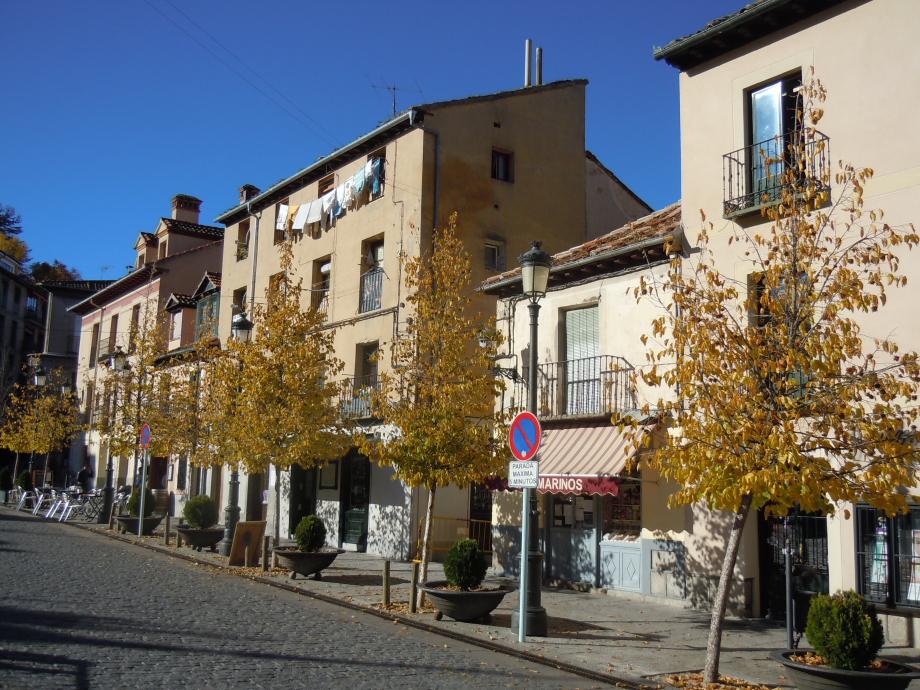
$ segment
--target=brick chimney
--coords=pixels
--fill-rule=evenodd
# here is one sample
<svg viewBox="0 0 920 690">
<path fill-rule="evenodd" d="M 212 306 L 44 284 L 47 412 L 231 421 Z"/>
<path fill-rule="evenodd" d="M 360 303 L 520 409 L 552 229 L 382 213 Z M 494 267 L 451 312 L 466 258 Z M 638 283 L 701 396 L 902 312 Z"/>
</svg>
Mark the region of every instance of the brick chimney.
<svg viewBox="0 0 920 690">
<path fill-rule="evenodd" d="M 193 196 L 182 194 L 176 194 L 172 200 L 172 210 L 171 217 L 176 220 L 197 224 L 199 223 L 201 200 Z"/>
<path fill-rule="evenodd" d="M 239 189 L 240 197 L 240 202 L 241 204 L 246 202 L 258 195 L 260 192 L 259 188 L 251 184 L 245 184 Z"/>
</svg>

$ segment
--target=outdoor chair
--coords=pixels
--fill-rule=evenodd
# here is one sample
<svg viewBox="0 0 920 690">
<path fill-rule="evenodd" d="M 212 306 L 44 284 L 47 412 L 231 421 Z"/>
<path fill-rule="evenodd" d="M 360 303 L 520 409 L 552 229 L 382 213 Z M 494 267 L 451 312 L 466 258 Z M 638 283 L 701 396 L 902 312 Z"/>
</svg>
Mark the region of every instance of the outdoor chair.
<svg viewBox="0 0 920 690">
<path fill-rule="evenodd" d="M 36 517 L 44 505 L 48 502 L 53 500 L 54 491 L 52 489 L 48 492 L 36 490 L 37 498 L 32 513 Z"/>
<path fill-rule="evenodd" d="M 67 495 L 53 491 L 52 492 L 50 506 L 45 515 L 45 519 L 53 519 L 58 510 L 62 508 L 67 500 Z"/>
<path fill-rule="evenodd" d="M 32 490 L 24 491 L 21 486 L 16 488 L 21 492 L 17 506 L 17 510 L 23 510 L 28 502 L 27 508 L 31 510 L 34 506 L 36 499 L 36 493 Z"/>
</svg>

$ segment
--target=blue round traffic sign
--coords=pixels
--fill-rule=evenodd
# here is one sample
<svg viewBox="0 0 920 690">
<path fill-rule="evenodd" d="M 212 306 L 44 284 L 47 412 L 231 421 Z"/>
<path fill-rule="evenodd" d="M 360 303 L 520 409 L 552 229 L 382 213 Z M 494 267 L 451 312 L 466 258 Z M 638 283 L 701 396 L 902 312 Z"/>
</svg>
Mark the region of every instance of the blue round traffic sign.
<svg viewBox="0 0 920 690">
<path fill-rule="evenodd" d="M 141 446 L 145 449 L 149 447 L 152 435 L 152 433 L 149 425 L 145 423 L 142 428 L 140 436 Z"/>
<path fill-rule="evenodd" d="M 509 446 L 514 457 L 522 461 L 531 460 L 536 454 L 542 440 L 542 431 L 540 423 L 535 415 L 529 412 L 521 412 L 513 419 L 509 431 Z"/>
</svg>

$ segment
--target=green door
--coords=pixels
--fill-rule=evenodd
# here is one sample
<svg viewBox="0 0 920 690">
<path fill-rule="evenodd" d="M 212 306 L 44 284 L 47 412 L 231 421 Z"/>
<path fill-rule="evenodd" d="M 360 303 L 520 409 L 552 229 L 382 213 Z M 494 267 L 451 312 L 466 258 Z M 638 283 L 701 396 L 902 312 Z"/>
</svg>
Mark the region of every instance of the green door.
<svg viewBox="0 0 920 690">
<path fill-rule="evenodd" d="M 356 545 L 357 551 L 365 551 L 367 542 L 370 474 L 370 461 L 353 448 L 344 459 L 342 464 L 341 505 L 341 525 L 342 543 Z"/>
</svg>

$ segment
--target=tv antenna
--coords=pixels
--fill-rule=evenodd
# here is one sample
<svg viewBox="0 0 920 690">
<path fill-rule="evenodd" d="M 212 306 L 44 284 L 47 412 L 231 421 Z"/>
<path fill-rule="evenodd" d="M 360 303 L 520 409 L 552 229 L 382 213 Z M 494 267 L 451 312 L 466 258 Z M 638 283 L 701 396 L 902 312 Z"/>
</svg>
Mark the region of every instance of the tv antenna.
<svg viewBox="0 0 920 690">
<path fill-rule="evenodd" d="M 395 117 L 397 113 L 397 93 L 401 91 L 403 92 L 416 93 L 423 95 L 423 93 L 417 81 L 415 83 L 415 88 L 409 88 L 389 83 L 382 80 L 380 84 L 370 83 L 370 85 L 374 90 L 386 91 L 390 93 L 392 101 L 392 116 Z"/>
</svg>

